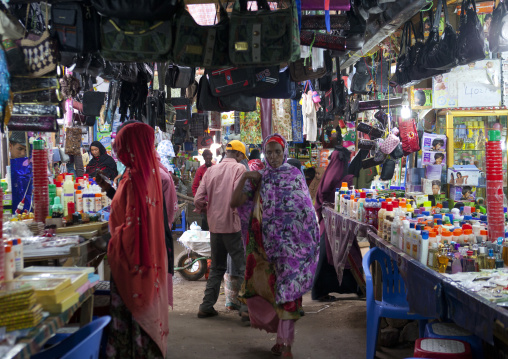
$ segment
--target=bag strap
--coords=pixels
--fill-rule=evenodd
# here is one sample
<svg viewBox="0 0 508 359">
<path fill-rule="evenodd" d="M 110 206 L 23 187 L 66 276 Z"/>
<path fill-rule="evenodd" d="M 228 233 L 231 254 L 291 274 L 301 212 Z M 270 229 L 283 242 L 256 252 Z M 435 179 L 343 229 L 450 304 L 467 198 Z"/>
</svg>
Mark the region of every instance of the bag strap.
<svg viewBox="0 0 508 359">
<path fill-rule="evenodd" d="M 114 27 L 118 32 L 128 35 L 141 35 L 149 31 L 151 31 L 164 24 L 164 22 L 162 21 L 158 22 L 147 29 L 145 29 L 135 32 L 137 31 L 126 31 L 120 28 L 118 24 L 112 19 L 109 19 L 109 21 Z"/>
</svg>

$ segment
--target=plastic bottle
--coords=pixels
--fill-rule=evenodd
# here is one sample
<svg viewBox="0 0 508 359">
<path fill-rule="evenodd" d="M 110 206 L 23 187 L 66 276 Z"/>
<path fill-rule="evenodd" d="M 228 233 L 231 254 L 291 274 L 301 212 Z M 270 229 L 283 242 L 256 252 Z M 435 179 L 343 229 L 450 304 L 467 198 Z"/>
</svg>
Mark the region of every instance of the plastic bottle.
<svg viewBox="0 0 508 359">
<path fill-rule="evenodd" d="M 56 185 L 54 184 L 49 184 L 48 187 L 49 198 L 49 202 L 50 206 L 52 206 L 55 198 L 57 194 L 56 191 Z"/>
<path fill-rule="evenodd" d="M 439 273 L 445 273 L 448 266 L 449 258 L 447 255 L 446 248 L 442 248 L 441 251 L 438 256 L 438 261 L 439 265 L 438 269 Z"/>
<path fill-rule="evenodd" d="M 421 236 L 422 230 L 420 225 L 417 225 L 416 224 L 412 242 L 412 247 L 411 256 L 416 259 L 418 260 L 419 258 L 418 256 L 419 252 Z"/>
<path fill-rule="evenodd" d="M 383 237 L 383 224 L 386 210 L 387 206 L 387 202 L 382 202 L 381 204 L 381 208 L 378 213 L 378 234 L 382 239 Z"/>
<path fill-rule="evenodd" d="M 391 226 L 391 242 L 392 244 L 400 249 L 400 233 L 402 222 L 401 224 L 400 218 L 399 216 L 395 216 Z"/>
<path fill-rule="evenodd" d="M 463 270 L 461 262 L 461 255 L 459 252 L 455 252 L 453 257 L 452 266 L 451 271 L 452 269 L 452 274 L 459 273 L 457 272 L 462 272 Z"/>
<path fill-rule="evenodd" d="M 99 211 L 102 209 L 102 197 L 101 193 L 96 193 L 95 196 L 94 200 L 95 200 L 94 212 L 98 212 Z"/>
<path fill-rule="evenodd" d="M 340 212 L 340 192 L 339 188 L 337 188 L 335 194 L 335 200 L 334 207 L 335 211 Z"/>
<path fill-rule="evenodd" d="M 496 261 L 494 256 L 494 252 L 493 249 L 489 249 L 488 252 L 488 256 L 486 260 L 487 264 L 487 268 L 490 269 L 495 269 L 496 265 Z"/>
<path fill-rule="evenodd" d="M 4 272 L 5 276 L 5 280 L 13 280 L 14 278 L 15 266 L 15 255 L 13 250 L 13 246 L 9 244 L 4 246 L 5 252 Z"/>
<path fill-rule="evenodd" d="M 429 232 L 427 231 L 422 231 L 422 233 L 420 237 L 419 246 L 419 250 L 420 254 L 419 255 L 419 259 L 422 264 L 427 265 L 429 249 Z"/>
<path fill-rule="evenodd" d="M 67 175 L 65 179 L 64 185 L 63 188 L 63 194 L 64 198 L 62 204 L 64 208 L 64 216 L 68 216 L 68 214 L 67 203 L 75 201 L 74 200 L 74 184 L 72 180 L 72 176 L 68 175 Z"/>
<path fill-rule="evenodd" d="M 411 255 L 412 248 L 413 242 L 413 238 L 415 230 L 415 223 L 410 221 L 408 233 L 404 240 L 405 242 L 405 250 L 406 254 Z"/>
<path fill-rule="evenodd" d="M 360 202 L 359 204 L 358 215 L 358 221 L 364 223 L 365 223 L 366 219 L 365 217 L 365 213 L 364 202 Z"/>
<path fill-rule="evenodd" d="M 466 242 L 466 240 L 469 245 L 476 243 L 476 237 L 473 233 L 471 229 L 464 229 L 463 232 L 464 242 Z"/>
<path fill-rule="evenodd" d="M 60 201 L 60 197 L 56 196 L 54 200 L 54 204 L 52 207 L 52 217 L 55 218 L 62 218 L 64 214 L 64 210 L 62 205 Z"/>
<path fill-rule="evenodd" d="M 349 189 L 348 186 L 347 182 L 342 182 L 342 184 L 340 190 L 341 193 L 345 194 L 348 190 Z"/>
<path fill-rule="evenodd" d="M 428 267 L 433 269 L 436 270 L 438 269 L 438 263 L 437 256 L 439 252 L 438 251 L 438 244 L 434 242 L 429 250 L 427 264 Z"/>
<path fill-rule="evenodd" d="M 455 229 L 453 232 L 453 236 L 452 240 L 457 243 L 462 244 L 460 245 L 464 244 L 464 240 L 463 233 L 461 229 Z"/>
<path fill-rule="evenodd" d="M 399 247 L 402 251 L 406 251 L 405 247 L 406 239 L 408 238 L 409 234 L 409 232 L 410 224 L 408 220 L 404 219 L 403 221 L 402 219 L 402 230 L 401 235 L 399 239 Z"/>
<path fill-rule="evenodd" d="M 81 188 L 83 187 L 78 187 L 78 189 L 76 192 L 76 208 L 77 212 L 82 213 L 83 213 L 83 194 Z"/>
<path fill-rule="evenodd" d="M 84 198 L 84 203 L 86 203 L 86 206 L 84 205 L 85 209 L 86 208 L 86 212 L 94 212 L 95 208 L 95 194 L 90 191 L 88 192 Z"/>
<path fill-rule="evenodd" d="M 15 260 L 15 271 L 18 272 L 22 271 L 24 267 L 23 260 L 23 245 L 21 239 L 14 239 L 13 242 L 13 246 L 12 246 L 14 254 Z"/>
</svg>

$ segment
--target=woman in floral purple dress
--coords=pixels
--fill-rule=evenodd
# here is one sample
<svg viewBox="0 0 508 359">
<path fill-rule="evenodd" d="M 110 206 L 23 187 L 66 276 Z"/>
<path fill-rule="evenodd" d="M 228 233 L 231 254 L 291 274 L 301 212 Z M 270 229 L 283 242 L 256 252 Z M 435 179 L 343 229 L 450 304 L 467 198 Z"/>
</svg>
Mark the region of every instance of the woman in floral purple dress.
<svg viewBox="0 0 508 359">
<path fill-rule="evenodd" d="M 277 342 L 271 349 L 272 353 L 287 358 L 292 358 L 291 345 L 294 339 L 294 322 L 299 319 L 303 294 L 311 289 L 319 253 L 319 233 L 315 212 L 305 179 L 300 170 L 287 163 L 288 153 L 286 140 L 277 133 L 264 139 L 263 149 L 266 160 L 266 168 L 259 171 L 246 172 L 236 188 L 230 205 L 238 210 L 241 219 L 248 218 L 248 235 L 246 239 L 246 253 L 247 259 L 245 279 L 240 296 L 247 303 L 252 327 L 266 330 L 271 333 L 277 333 Z"/>
</svg>

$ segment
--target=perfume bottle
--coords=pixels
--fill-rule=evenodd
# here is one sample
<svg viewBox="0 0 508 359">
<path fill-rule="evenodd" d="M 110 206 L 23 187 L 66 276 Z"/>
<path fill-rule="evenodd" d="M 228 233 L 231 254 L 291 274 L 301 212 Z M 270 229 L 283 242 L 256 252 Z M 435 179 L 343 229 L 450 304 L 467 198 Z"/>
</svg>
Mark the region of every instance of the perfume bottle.
<svg viewBox="0 0 508 359">
<path fill-rule="evenodd" d="M 488 252 L 488 256 L 486 260 L 488 270 L 489 269 L 495 269 L 496 267 L 496 263 L 494 255 L 494 253 L 493 249 L 489 249 Z"/>
<path fill-rule="evenodd" d="M 438 269 L 439 273 L 445 273 L 448 265 L 449 259 L 447 253 L 447 249 L 445 248 L 443 248 L 438 256 L 438 261 L 439 265 Z"/>
</svg>

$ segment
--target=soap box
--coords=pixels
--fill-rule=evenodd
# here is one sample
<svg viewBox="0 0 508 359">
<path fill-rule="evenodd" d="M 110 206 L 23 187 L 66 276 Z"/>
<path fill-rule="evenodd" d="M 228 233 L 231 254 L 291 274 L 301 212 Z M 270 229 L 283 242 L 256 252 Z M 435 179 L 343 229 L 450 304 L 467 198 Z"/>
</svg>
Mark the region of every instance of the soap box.
<svg viewBox="0 0 508 359">
<path fill-rule="evenodd" d="M 455 201 L 470 202 L 474 202 L 476 199 L 476 187 L 474 186 L 464 185 L 466 186 L 450 186 L 450 198 L 454 200 Z"/>
</svg>

